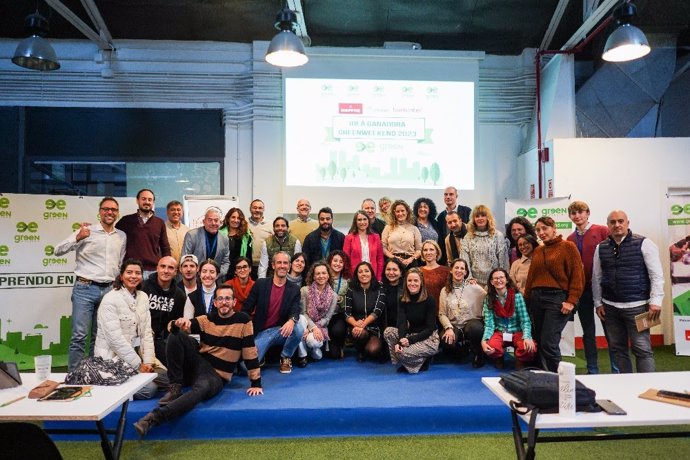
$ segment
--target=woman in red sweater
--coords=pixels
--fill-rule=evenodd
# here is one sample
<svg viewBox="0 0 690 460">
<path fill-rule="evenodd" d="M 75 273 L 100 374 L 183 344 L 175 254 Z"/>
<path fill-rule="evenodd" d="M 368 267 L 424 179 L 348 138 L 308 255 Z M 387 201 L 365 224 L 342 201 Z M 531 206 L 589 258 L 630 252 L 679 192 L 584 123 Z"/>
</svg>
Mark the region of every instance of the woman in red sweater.
<svg viewBox="0 0 690 460">
<path fill-rule="evenodd" d="M 581 258 L 575 243 L 563 240 L 561 235 L 557 234 L 555 221 L 549 216 L 538 218 L 535 227 L 537 234 L 544 244 L 534 250 L 525 287 L 525 298 L 528 299 L 529 308 L 533 321 L 534 332 L 533 336 L 540 345 L 539 354 L 545 369 L 555 372 L 561 359 L 559 344 L 562 331 L 573 314 L 576 305 L 584 289 L 584 272 Z"/>
</svg>

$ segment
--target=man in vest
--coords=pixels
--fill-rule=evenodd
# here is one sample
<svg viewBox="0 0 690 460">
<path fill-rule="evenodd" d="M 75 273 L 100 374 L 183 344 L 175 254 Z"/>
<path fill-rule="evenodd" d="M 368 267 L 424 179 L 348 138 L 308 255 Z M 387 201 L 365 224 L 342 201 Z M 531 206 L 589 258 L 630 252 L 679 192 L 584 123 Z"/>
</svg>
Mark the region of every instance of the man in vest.
<svg viewBox="0 0 690 460">
<path fill-rule="evenodd" d="M 620 210 L 614 210 L 608 215 L 607 224 L 610 234 L 608 238 L 600 243 L 595 252 L 593 262 L 592 286 L 594 305 L 597 305 L 597 314 L 601 320 L 605 321 L 609 337 L 609 344 L 621 373 L 632 373 L 632 365 L 628 348 L 629 341 L 636 360 L 636 372 L 655 372 L 655 365 L 649 329 L 638 332 L 636 324 L 635 316 L 646 313 L 650 322 L 655 320 L 660 316 L 664 290 L 663 272 L 657 246 L 647 238 L 632 233 L 629 229 L 629 221 L 626 213 Z"/>
<path fill-rule="evenodd" d="M 261 249 L 261 255 L 259 263 L 258 276 L 260 278 L 272 277 L 273 273 L 273 268 L 269 265 L 269 261 L 272 261 L 274 255 L 280 252 L 287 252 L 292 259 L 294 254 L 302 251 L 302 246 L 299 240 L 293 235 L 288 232 L 289 228 L 289 222 L 283 217 L 276 217 L 273 222 L 273 235 L 264 240 Z"/>
</svg>

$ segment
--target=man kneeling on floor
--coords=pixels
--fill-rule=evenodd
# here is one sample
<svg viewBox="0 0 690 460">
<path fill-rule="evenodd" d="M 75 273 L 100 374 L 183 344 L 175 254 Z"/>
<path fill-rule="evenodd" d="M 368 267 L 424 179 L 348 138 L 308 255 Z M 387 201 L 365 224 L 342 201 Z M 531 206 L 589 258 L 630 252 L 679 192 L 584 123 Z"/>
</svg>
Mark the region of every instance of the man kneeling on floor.
<svg viewBox="0 0 690 460">
<path fill-rule="evenodd" d="M 159 401 L 160 406 L 149 413 L 133 425 L 142 438 L 154 426 L 178 417 L 189 411 L 198 403 L 209 399 L 221 392 L 225 383 L 230 380 L 240 358 L 245 362 L 251 383 L 246 392 L 250 397 L 263 394 L 251 318 L 244 312 L 234 312 L 235 299 L 232 287 L 223 285 L 216 289 L 214 301 L 216 309 L 209 314 L 190 319 L 182 318 L 170 322 L 168 326 L 171 333 L 167 340 L 168 374 L 170 381 L 170 389 Z M 200 346 L 189 334 L 200 334 Z M 185 393 L 181 392 L 183 385 L 188 385 L 192 388 Z"/>
</svg>

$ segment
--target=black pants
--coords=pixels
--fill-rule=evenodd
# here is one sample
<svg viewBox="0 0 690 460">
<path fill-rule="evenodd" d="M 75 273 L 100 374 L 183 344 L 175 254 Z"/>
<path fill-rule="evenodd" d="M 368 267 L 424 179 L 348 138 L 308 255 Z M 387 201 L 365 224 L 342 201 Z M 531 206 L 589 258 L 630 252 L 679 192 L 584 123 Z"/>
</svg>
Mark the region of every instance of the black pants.
<svg viewBox="0 0 690 460">
<path fill-rule="evenodd" d="M 538 352 L 545 367 L 549 371 L 556 372 L 561 359 L 560 342 L 562 332 L 567 323 L 572 318 L 572 313 L 566 314 L 561 313 L 562 303 L 568 297 L 566 291 L 550 288 L 535 288 L 531 290 L 530 301 L 530 309 L 532 313 L 534 334 L 533 335 L 538 341 Z"/>
<path fill-rule="evenodd" d="M 157 409 L 165 420 L 170 420 L 178 417 L 188 412 L 200 402 L 207 400 L 218 394 L 223 388 L 224 382 L 207 360 L 198 352 L 198 343 L 185 332 L 176 332 L 169 335 L 167 340 L 168 372 L 169 379 L 171 384 L 191 385 L 191 389 L 178 398 L 167 405 Z"/>
<path fill-rule="evenodd" d="M 341 359 L 341 353 L 345 343 L 347 332 L 347 325 L 344 313 L 340 313 L 332 316 L 332 317 L 328 325 L 329 341 L 329 354 L 332 359 Z"/>
<path fill-rule="evenodd" d="M 478 355 L 483 352 L 481 348 L 481 341 L 483 334 L 484 326 L 482 321 L 478 319 L 470 319 L 461 328 L 453 327 L 456 339 L 455 343 L 451 344 L 446 343 L 443 339 L 444 330 L 439 332 L 440 342 L 441 347 L 444 352 L 452 356 L 463 354 L 461 349 L 467 341 L 473 354 Z"/>
</svg>

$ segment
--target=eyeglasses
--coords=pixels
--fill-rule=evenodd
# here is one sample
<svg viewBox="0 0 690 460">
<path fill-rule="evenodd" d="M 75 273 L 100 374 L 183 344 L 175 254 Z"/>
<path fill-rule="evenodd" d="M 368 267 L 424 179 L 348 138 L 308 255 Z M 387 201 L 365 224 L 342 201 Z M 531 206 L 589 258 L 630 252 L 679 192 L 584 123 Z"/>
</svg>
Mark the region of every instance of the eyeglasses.
<svg viewBox="0 0 690 460">
<path fill-rule="evenodd" d="M 249 266 L 247 265 L 242 265 L 240 266 L 236 266 L 236 270 L 244 270 L 249 269 Z"/>
<path fill-rule="evenodd" d="M 229 303 L 233 301 L 233 297 L 229 296 L 220 296 L 215 298 L 215 302 L 218 303 Z"/>
<path fill-rule="evenodd" d="M 497 276 L 499 277 L 494 277 L 490 280 L 495 281 L 505 280 L 508 279 L 504 276 Z"/>
<path fill-rule="evenodd" d="M 108 212 L 116 213 L 120 211 L 119 210 L 118 208 L 106 207 L 101 207 L 100 210 L 107 213 Z"/>
</svg>

